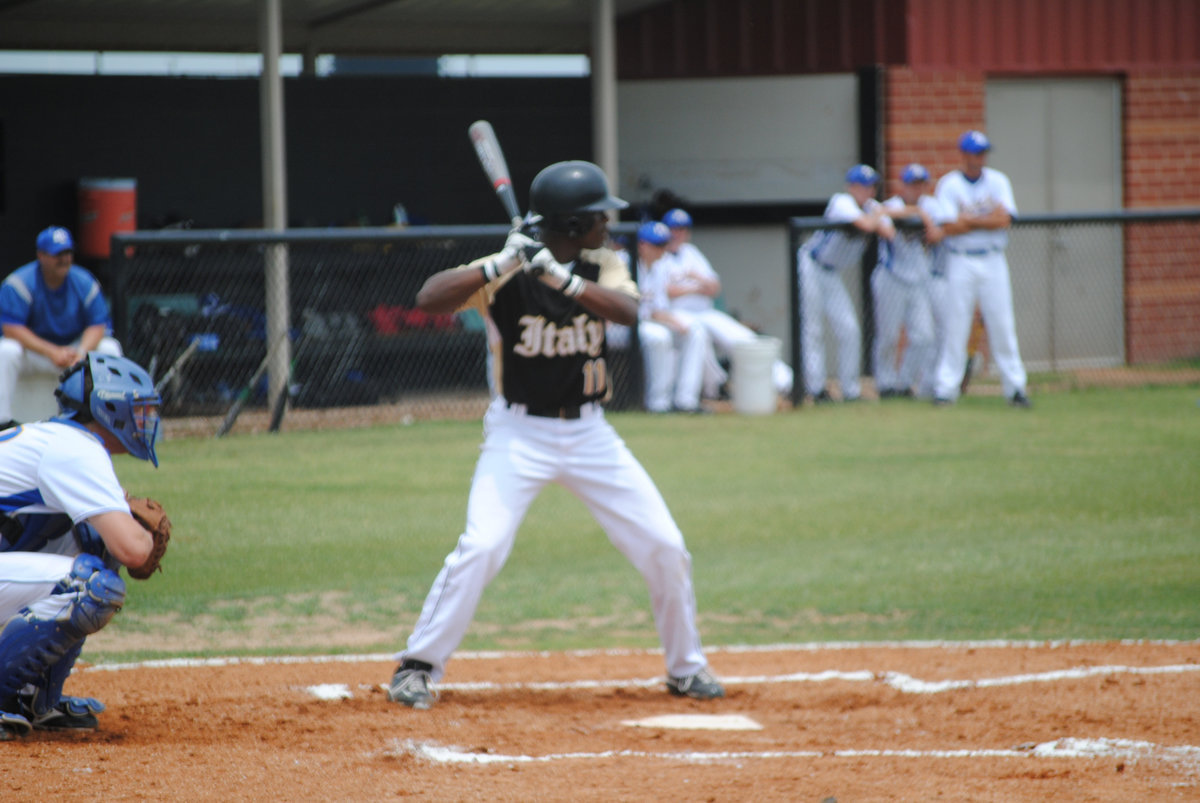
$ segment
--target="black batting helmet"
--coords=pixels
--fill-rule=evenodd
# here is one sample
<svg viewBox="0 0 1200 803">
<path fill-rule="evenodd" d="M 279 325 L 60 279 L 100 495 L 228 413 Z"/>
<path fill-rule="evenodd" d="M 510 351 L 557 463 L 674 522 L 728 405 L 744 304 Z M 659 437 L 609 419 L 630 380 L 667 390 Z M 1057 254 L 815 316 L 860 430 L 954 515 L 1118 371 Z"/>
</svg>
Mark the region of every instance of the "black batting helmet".
<svg viewBox="0 0 1200 803">
<path fill-rule="evenodd" d="M 584 161 L 565 161 L 550 165 L 538 173 L 531 184 L 530 199 L 531 211 L 543 217 L 542 225 L 552 230 L 574 236 L 578 236 L 589 229 L 593 218 L 589 213 L 599 213 L 606 210 L 627 208 L 627 202 L 610 194 L 607 178 L 597 165 Z"/>
</svg>

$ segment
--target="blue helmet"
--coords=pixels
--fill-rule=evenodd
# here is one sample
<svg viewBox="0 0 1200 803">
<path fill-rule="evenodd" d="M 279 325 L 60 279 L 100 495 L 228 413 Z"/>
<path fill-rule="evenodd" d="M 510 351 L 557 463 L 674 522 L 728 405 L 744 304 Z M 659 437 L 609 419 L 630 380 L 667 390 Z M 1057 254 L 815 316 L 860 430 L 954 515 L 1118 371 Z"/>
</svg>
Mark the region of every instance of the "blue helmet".
<svg viewBox="0 0 1200 803">
<path fill-rule="evenodd" d="M 692 226 L 693 222 L 691 217 L 688 212 L 680 208 L 674 208 L 665 213 L 662 220 L 669 228 L 688 228 Z"/>
<path fill-rule="evenodd" d="M 991 149 L 991 144 L 989 139 L 983 132 L 976 130 L 969 130 L 962 134 L 959 140 L 959 147 L 960 151 L 971 154 L 978 154 L 985 153 Z"/>
<path fill-rule="evenodd" d="M 637 234 L 639 240 L 657 246 L 665 246 L 670 240 L 670 232 L 669 228 L 665 223 L 657 221 L 650 221 L 640 225 Z"/>
<path fill-rule="evenodd" d="M 867 186 L 871 186 L 875 184 L 880 180 L 878 174 L 871 166 L 864 164 L 853 165 L 847 172 L 844 180 L 848 184 L 857 184 Z"/>
<path fill-rule="evenodd" d="M 930 179 L 930 175 L 927 169 L 922 165 L 918 163 L 911 163 L 904 168 L 901 174 L 901 181 L 906 184 L 926 182 Z"/>
<path fill-rule="evenodd" d="M 160 421 L 158 409 L 162 400 L 147 372 L 129 359 L 91 351 L 84 359 L 65 371 L 55 392 L 62 417 L 85 423 L 95 420 L 106 429 L 136 458 L 150 461 L 157 467 L 155 447 Z"/>
</svg>

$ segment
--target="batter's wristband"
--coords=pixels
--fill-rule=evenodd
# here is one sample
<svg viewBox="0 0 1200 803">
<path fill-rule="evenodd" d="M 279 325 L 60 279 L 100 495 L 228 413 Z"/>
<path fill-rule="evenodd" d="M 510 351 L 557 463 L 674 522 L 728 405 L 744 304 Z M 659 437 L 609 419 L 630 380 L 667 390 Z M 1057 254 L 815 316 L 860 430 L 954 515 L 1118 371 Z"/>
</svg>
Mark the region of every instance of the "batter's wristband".
<svg viewBox="0 0 1200 803">
<path fill-rule="evenodd" d="M 484 277 L 485 283 L 490 283 L 500 276 L 499 266 L 494 259 L 486 262 L 481 266 L 481 270 Z"/>
<path fill-rule="evenodd" d="M 575 298 L 582 294 L 585 288 L 585 282 L 579 275 L 572 275 L 564 284 L 560 289 L 560 292 L 569 297 Z"/>
</svg>

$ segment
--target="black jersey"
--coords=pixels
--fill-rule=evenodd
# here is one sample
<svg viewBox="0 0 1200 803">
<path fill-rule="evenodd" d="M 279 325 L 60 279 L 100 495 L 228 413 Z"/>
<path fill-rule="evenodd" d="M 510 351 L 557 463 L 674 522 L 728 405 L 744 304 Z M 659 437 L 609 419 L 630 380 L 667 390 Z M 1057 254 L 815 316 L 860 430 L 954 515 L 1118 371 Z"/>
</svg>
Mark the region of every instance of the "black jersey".
<svg viewBox="0 0 1200 803">
<path fill-rule="evenodd" d="M 496 351 L 500 393 L 509 401 L 535 408 L 571 407 L 608 398 L 611 394 L 607 361 L 606 320 L 521 269 L 501 277 L 484 288 L 474 301 L 487 304 L 487 312 L 500 335 Z M 637 296 L 637 290 L 623 261 L 611 250 L 584 251 L 571 268 L 573 273 L 591 281 Z"/>
</svg>

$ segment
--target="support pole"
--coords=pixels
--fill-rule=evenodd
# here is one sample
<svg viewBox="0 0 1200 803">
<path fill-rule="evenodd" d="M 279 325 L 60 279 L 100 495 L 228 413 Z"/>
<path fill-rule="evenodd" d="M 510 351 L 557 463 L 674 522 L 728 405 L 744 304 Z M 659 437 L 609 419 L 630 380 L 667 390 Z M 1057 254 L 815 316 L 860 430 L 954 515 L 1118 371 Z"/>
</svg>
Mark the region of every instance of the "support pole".
<svg viewBox="0 0 1200 803">
<path fill-rule="evenodd" d="M 283 232 L 287 226 L 286 159 L 285 150 L 283 85 L 280 70 L 282 50 L 282 0 L 262 0 L 260 19 L 260 48 L 264 59 L 260 83 L 260 113 L 262 162 L 263 224 L 265 229 Z M 265 253 L 265 296 L 267 327 L 267 353 L 272 356 L 268 366 L 268 409 L 275 410 L 280 395 L 287 392 L 291 357 L 288 339 L 289 319 L 288 254 L 286 244 L 276 243 L 267 245 Z"/>
</svg>

